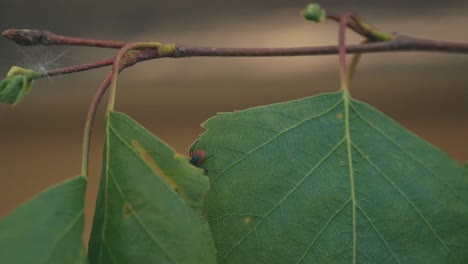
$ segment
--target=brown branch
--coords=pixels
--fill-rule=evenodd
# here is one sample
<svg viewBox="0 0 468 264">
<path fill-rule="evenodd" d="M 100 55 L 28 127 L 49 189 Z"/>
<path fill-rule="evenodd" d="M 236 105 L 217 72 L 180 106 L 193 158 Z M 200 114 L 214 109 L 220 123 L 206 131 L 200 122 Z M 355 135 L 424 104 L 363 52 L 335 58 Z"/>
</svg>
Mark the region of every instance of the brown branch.
<svg viewBox="0 0 468 264">
<path fill-rule="evenodd" d="M 324 55 L 331 55 L 338 54 L 338 46 L 334 45 L 315 47 L 302 47 L 280 48 L 240 48 L 208 47 L 203 47 L 176 45 L 179 52 L 170 57 L 177 57 L 175 58 L 198 56 L 235 57 L 275 56 L 301 56 Z M 393 52 L 410 51 L 438 52 L 453 53 L 468 53 L 468 43 L 464 42 L 455 42 L 432 40 L 410 37 L 401 35 L 397 35 L 394 40 L 389 41 L 350 45 L 346 46 L 348 54 L 361 53 Z"/>
<path fill-rule="evenodd" d="M 3 37 L 9 39 L 19 45 L 25 46 L 44 45 L 44 46 L 57 45 L 78 46 L 91 47 L 108 48 L 119 49 L 130 43 L 130 42 L 93 39 L 81 38 L 60 35 L 46 30 L 30 29 L 8 29 L 2 32 Z M 348 21 L 347 27 L 366 38 L 373 39 L 373 36 L 363 30 L 353 21 Z M 339 23 L 340 17 L 329 13 L 326 17 Z"/>
<path fill-rule="evenodd" d="M 114 41 L 93 39 L 81 38 L 60 35 L 46 30 L 30 29 L 8 29 L 2 32 L 2 35 L 19 45 L 27 46 L 42 45 L 48 46 L 49 45 L 60 45 L 77 46 L 94 47 L 118 49 L 130 43 L 129 42 L 119 41 Z M 353 20 L 346 23 L 346 26 L 358 34 L 370 40 L 375 40 L 375 38 L 372 34 L 361 27 L 355 22 L 360 20 L 359 19 L 358 15 L 352 12 Z M 333 14 L 327 14 L 325 18 L 338 22 L 340 21 L 340 16 Z"/>
<path fill-rule="evenodd" d="M 112 65 L 114 61 L 114 57 L 106 59 L 97 62 L 71 66 L 62 68 L 58 68 L 49 70 L 43 73 L 36 78 L 48 77 L 58 75 L 67 74 L 84 71 L 107 66 Z"/>
<path fill-rule="evenodd" d="M 139 51 L 134 56 L 136 63 L 143 61 L 165 57 L 179 58 L 190 57 L 260 57 L 283 56 L 300 56 L 331 55 L 338 54 L 339 50 L 338 46 L 334 45 L 314 47 L 285 47 L 261 48 L 208 47 L 175 44 L 176 48 L 174 52 L 168 54 L 160 55 L 156 49 L 148 49 Z M 418 51 L 425 52 L 436 52 L 468 54 L 468 42 L 455 42 L 418 38 L 396 34 L 393 39 L 389 41 L 376 42 L 346 45 L 346 54 L 388 52 Z M 31 30 L 17 30 L 11 29 L 3 32 L 2 34 L 17 43 L 23 43 L 30 41 L 28 45 L 34 45 L 48 43 L 45 39 L 50 40 L 50 36 L 57 40 L 53 45 L 82 45 L 95 47 L 120 48 L 132 42 L 113 41 L 86 39 L 62 36 L 47 31 Z M 78 72 L 111 65 L 115 58 L 109 58 L 98 62 L 50 70 L 47 73 L 40 76 L 41 77 Z"/>
<path fill-rule="evenodd" d="M 129 43 L 120 41 L 99 40 L 91 39 L 81 38 L 66 36 L 56 34 L 49 31 L 33 29 L 8 29 L 2 32 L 3 36 L 11 40 L 17 44 L 25 46 L 44 45 L 58 45 L 79 46 L 109 48 L 119 49 Z"/>
</svg>

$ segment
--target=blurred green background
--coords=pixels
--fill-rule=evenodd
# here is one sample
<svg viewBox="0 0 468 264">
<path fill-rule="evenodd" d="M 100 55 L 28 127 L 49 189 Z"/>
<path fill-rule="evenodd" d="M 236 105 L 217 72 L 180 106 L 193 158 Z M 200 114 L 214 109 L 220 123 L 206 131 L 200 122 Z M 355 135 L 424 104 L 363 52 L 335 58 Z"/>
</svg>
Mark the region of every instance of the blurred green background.
<svg viewBox="0 0 468 264">
<path fill-rule="evenodd" d="M 298 12 L 309 2 L 272 0 L 250 1 L 179 0 L 167 1 L 74 1 L 45 0 L 41 1 L 0 1 L 1 30 L 9 28 L 32 28 L 45 29 L 65 35 L 118 40 L 147 40 L 209 46 L 256 46 L 261 47 L 323 45 L 337 43 L 337 26 L 332 21 L 319 25 L 304 21 Z M 142 63 L 125 71 L 119 80 L 119 89 L 117 95 L 117 110 L 126 112 L 181 153 L 188 154 L 188 147 L 203 130 L 199 124 L 218 112 L 238 110 L 259 105 L 285 101 L 337 90 L 339 86 L 337 56 L 317 56 L 313 57 L 268 58 L 200 58 L 164 59 Z M 39 80 L 30 95 L 15 108 L 0 104 L 0 217 L 4 216 L 19 204 L 50 185 L 78 174 L 80 169 L 82 135 L 87 109 L 97 88 L 109 68 Z M 370 54 L 363 57 L 351 90 L 353 96 L 374 106 L 458 160 L 468 161 L 468 55 L 412 52 L 408 53 Z M 322 6 L 335 14 L 353 9 L 382 30 L 438 39 L 468 41 L 468 1 L 323 1 Z M 92 61 L 112 56 L 113 50 L 65 47 L 21 47 L 0 38 L 0 75 L 5 75 L 11 65 L 16 65 L 36 69 L 47 69 Z M 87 200 L 86 237 L 89 232 L 100 173 L 100 167 L 103 138 L 103 112 L 101 108 L 92 139 L 90 179 Z M 359 42 L 360 38 L 351 33 L 348 42 Z"/>
</svg>

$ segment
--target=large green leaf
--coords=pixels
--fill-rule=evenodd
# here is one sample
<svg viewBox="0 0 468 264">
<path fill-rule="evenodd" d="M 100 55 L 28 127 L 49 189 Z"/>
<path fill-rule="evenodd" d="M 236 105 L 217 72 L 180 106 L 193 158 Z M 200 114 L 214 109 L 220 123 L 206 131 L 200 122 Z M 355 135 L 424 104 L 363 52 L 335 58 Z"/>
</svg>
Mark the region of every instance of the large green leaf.
<svg viewBox="0 0 468 264">
<path fill-rule="evenodd" d="M 106 145 L 104 149 L 104 162 L 92 233 L 89 245 L 89 263 L 212 263 L 216 263 L 216 253 L 207 221 L 202 208 L 204 197 L 209 188 L 209 179 L 203 175 L 203 170 L 193 167 L 186 158 L 175 153 L 172 149 L 130 118 L 122 113 L 112 112 L 108 115 Z"/>
<path fill-rule="evenodd" d="M 206 131 L 195 146 L 214 156 L 203 163 L 211 180 L 211 188 L 207 196 L 206 209 L 218 252 L 218 261 L 225 263 L 468 263 L 468 182 L 463 166 L 433 146 L 427 143 L 371 107 L 350 98 L 348 92 L 338 92 L 289 102 L 254 108 L 238 112 L 220 114 L 205 123 Z"/>
<path fill-rule="evenodd" d="M 59 264 L 63 263 L 78 264 L 86 263 L 86 258 L 83 241 L 84 215 L 84 198 L 87 180 L 83 177 L 79 176 L 46 190 L 14 211 L 0 222 L 0 263 L 5 264 Z"/>
</svg>

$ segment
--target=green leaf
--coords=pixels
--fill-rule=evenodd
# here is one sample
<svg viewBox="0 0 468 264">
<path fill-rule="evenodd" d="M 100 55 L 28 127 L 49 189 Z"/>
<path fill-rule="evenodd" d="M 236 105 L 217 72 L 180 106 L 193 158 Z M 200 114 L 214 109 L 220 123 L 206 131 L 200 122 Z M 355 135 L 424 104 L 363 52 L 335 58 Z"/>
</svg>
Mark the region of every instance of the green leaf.
<svg viewBox="0 0 468 264">
<path fill-rule="evenodd" d="M 55 186 L 41 193 L 14 211 L 0 222 L 0 264 L 26 264 L 33 263 L 38 264 L 61 263 L 86 263 L 86 258 L 83 241 L 84 215 L 84 199 L 87 181 L 83 176 L 78 176 Z"/>
<path fill-rule="evenodd" d="M 37 74 L 35 71 L 21 68 L 22 67 L 13 66 L 5 78 L 0 80 L 0 102 L 10 104 L 14 106 L 20 102 L 23 97 L 29 93 L 31 89 Z"/>
<path fill-rule="evenodd" d="M 187 158 L 177 154 L 167 145 L 126 115 L 116 112 L 110 112 L 107 123 L 107 137 L 104 152 L 104 162 L 92 233 L 89 245 L 89 263 L 216 263 L 216 253 L 206 217 L 202 209 L 205 195 L 209 188 L 209 179 L 203 175 L 203 170 L 190 165 Z"/>
<path fill-rule="evenodd" d="M 207 130 L 201 137 L 196 146 L 214 157 L 203 163 L 211 180 L 211 188 L 207 196 L 206 210 L 221 263 L 468 263 L 468 181 L 463 166 L 442 152 L 405 129 L 372 107 L 350 98 L 347 92 L 337 92 L 290 102 L 258 107 L 238 112 L 220 114 L 204 123 Z"/>
</svg>

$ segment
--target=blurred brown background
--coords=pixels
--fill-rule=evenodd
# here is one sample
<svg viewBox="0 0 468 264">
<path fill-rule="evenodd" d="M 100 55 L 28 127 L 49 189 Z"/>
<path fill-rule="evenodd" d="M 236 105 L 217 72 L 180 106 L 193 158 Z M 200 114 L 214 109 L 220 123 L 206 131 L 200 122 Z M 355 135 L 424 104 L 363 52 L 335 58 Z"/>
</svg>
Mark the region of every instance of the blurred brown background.
<svg viewBox="0 0 468 264">
<path fill-rule="evenodd" d="M 335 23 L 329 22 L 319 25 L 306 22 L 298 13 L 308 2 L 271 0 L 251 1 L 180 0 L 168 1 L 75 1 L 44 0 L 40 1 L 0 1 L 0 29 L 15 28 L 37 28 L 74 36 L 122 40 L 148 40 L 210 46 L 255 46 L 262 47 L 336 44 L 337 28 Z M 125 71 L 119 80 L 119 90 L 117 94 L 117 109 L 130 115 L 182 153 L 188 153 L 188 147 L 202 130 L 199 126 L 203 121 L 221 111 L 229 111 L 294 99 L 337 90 L 339 86 L 337 56 L 318 56 L 314 57 L 269 58 L 202 58 L 164 59 L 143 63 Z M 95 91 L 109 68 L 40 80 L 36 84 L 31 94 L 15 109 L 0 104 L 0 218 L 4 216 L 19 204 L 50 185 L 79 174 L 80 169 L 82 134 L 87 109 Z M 376 107 L 408 128 L 460 161 L 468 161 L 468 56 L 463 54 L 412 53 L 370 54 L 363 57 L 355 80 L 351 88 L 353 96 Z M 322 1 L 322 6 L 336 14 L 353 9 L 382 30 L 439 39 L 468 41 L 468 1 L 357 1 Z M 93 61 L 111 56 L 114 52 L 100 49 L 60 47 L 20 47 L 0 38 L 0 74 L 4 76 L 12 64 L 41 70 Z M 90 179 L 87 200 L 87 220 L 86 227 L 89 232 L 100 169 L 103 134 L 103 113 L 101 109 L 92 141 Z M 349 42 L 358 42 L 359 38 L 350 33 Z"/>
</svg>

